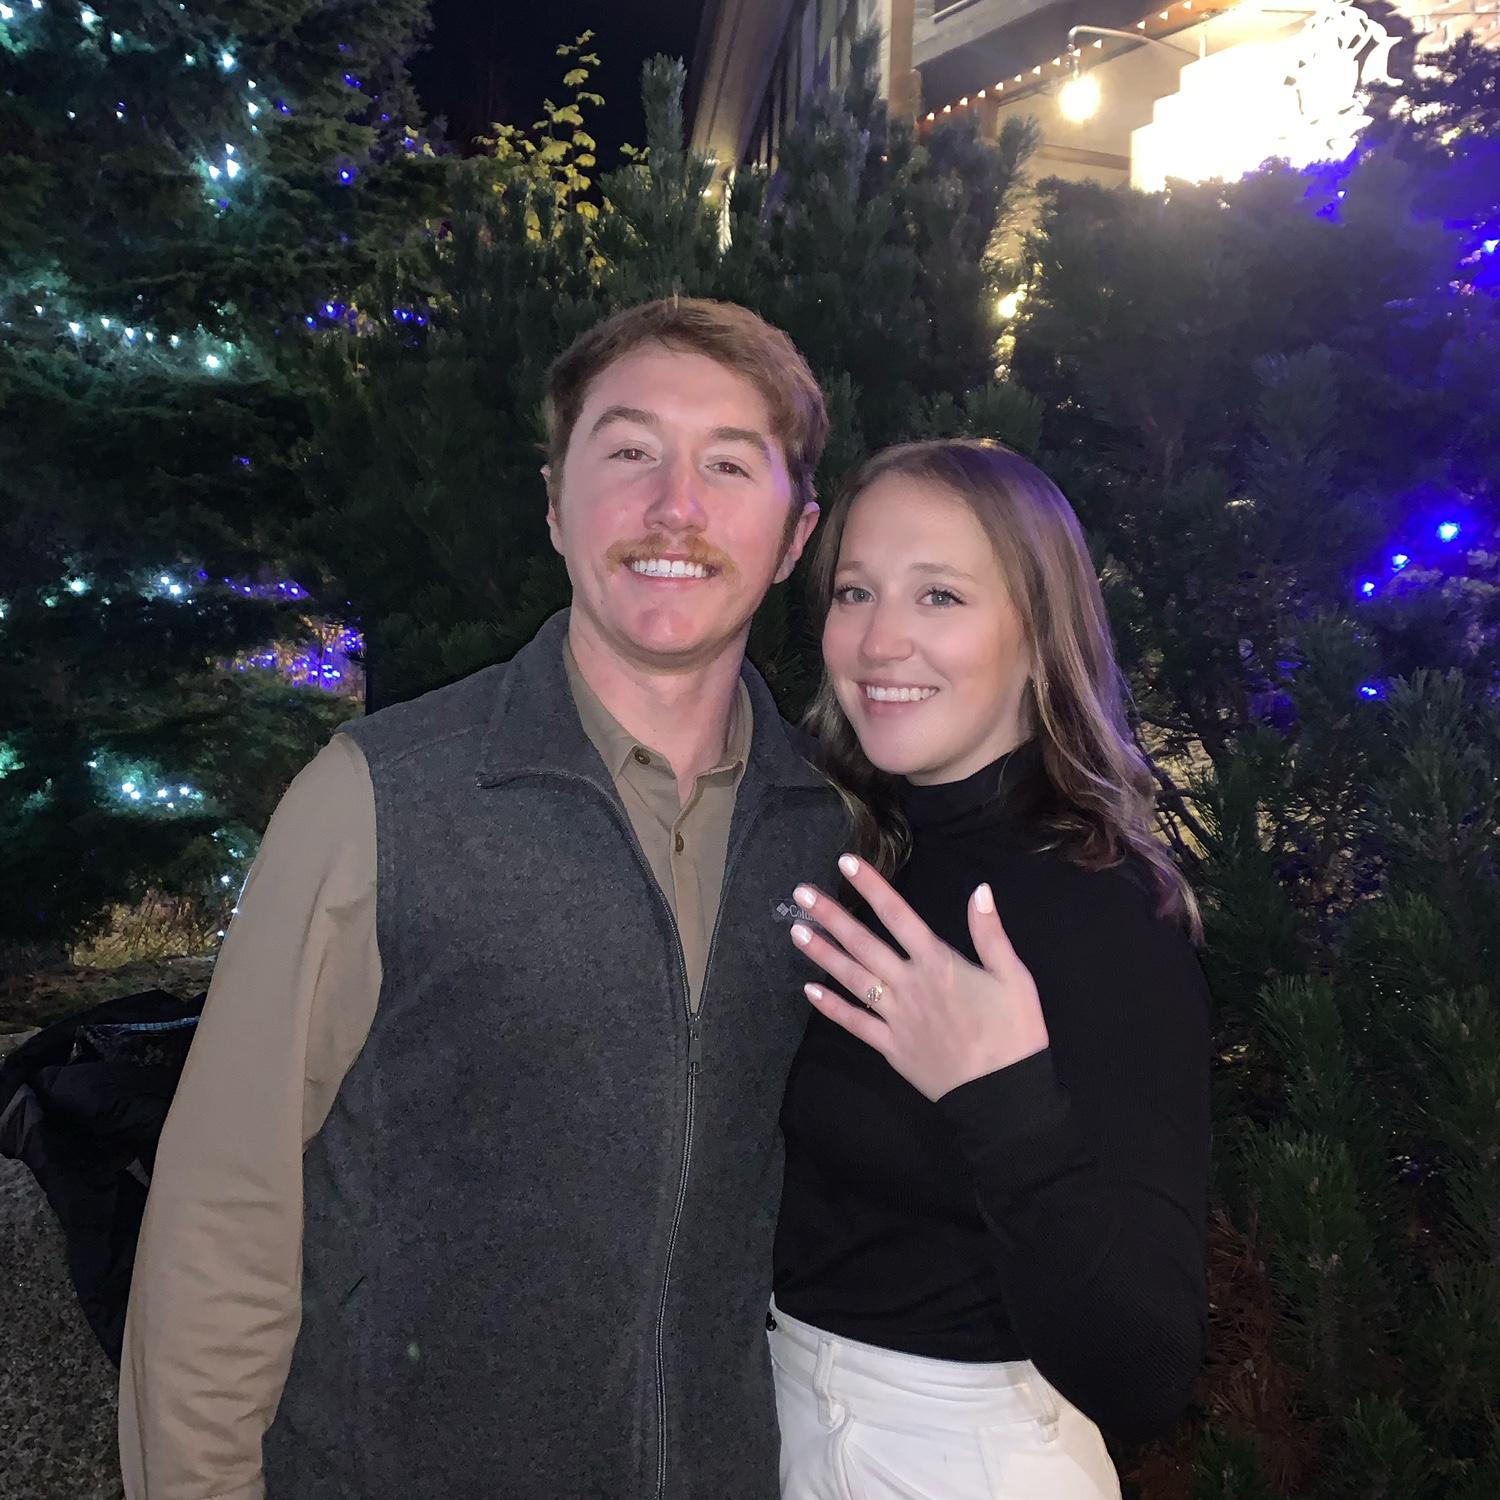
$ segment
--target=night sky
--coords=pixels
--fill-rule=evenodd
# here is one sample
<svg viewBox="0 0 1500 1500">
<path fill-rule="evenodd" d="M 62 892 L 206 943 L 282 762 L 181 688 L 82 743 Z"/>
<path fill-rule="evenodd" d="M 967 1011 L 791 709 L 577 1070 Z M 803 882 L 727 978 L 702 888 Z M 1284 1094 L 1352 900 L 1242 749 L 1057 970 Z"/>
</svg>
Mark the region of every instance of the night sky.
<svg viewBox="0 0 1500 1500">
<path fill-rule="evenodd" d="M 591 45 L 602 61 L 589 85 L 606 99 L 605 107 L 585 107 L 585 127 L 601 145 L 599 167 L 605 171 L 619 164 L 615 148 L 622 140 L 640 146 L 645 138 L 638 92 L 642 61 L 660 51 L 690 64 L 703 0 L 431 0 L 432 27 L 426 51 L 416 57 L 411 71 L 428 114 L 447 116 L 449 141 L 461 148 L 495 121 L 529 126 L 536 118 L 544 96 L 561 102 L 564 60 L 555 56 L 555 47 L 589 28 L 596 34 Z"/>
</svg>

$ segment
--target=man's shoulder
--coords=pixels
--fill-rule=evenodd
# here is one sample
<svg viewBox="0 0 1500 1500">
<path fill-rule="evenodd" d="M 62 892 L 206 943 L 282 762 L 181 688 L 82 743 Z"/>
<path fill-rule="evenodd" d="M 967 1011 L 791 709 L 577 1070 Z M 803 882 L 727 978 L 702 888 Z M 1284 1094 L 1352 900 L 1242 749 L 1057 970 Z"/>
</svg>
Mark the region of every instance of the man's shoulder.
<svg viewBox="0 0 1500 1500">
<path fill-rule="evenodd" d="M 368 761 L 400 759 L 483 733 L 502 695 L 511 664 L 507 662 L 485 667 L 451 683 L 345 723 L 339 730 L 355 740 Z"/>
</svg>

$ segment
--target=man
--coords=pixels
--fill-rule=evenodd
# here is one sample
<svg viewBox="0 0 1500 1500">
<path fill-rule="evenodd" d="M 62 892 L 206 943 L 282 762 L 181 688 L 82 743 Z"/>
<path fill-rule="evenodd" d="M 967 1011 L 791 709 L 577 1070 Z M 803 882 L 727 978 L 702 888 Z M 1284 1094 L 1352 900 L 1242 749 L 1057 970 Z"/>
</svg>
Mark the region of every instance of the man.
<svg viewBox="0 0 1500 1500">
<path fill-rule="evenodd" d="M 817 519 L 811 479 L 827 429 L 822 396 L 791 341 L 740 307 L 674 298 L 622 312 L 579 339 L 549 372 L 549 530 L 571 576 L 574 600 L 512 662 L 346 726 L 288 789 L 245 887 L 157 1158 L 128 1316 L 121 1396 L 121 1459 L 130 1500 L 662 1497 L 771 1500 L 777 1489 L 777 1437 L 763 1332 L 781 1165 L 775 1125 L 787 1067 L 804 1025 L 801 961 L 782 933 L 796 879 L 828 877 L 845 828 L 836 795 L 796 752 L 764 684 L 742 659 L 752 615 L 770 585 L 790 573 Z"/>
</svg>

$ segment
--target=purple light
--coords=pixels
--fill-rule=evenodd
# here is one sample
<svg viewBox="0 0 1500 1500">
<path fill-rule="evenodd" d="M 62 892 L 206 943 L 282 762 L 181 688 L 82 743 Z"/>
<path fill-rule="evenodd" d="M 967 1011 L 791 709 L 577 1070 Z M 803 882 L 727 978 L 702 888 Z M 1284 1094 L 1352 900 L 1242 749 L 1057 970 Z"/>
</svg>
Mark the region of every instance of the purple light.
<svg viewBox="0 0 1500 1500">
<path fill-rule="evenodd" d="M 1402 553 L 1396 553 L 1392 555 L 1390 560 L 1391 566 L 1394 571 L 1399 571 L 1408 565 L 1410 558 L 1408 554 Z"/>
<path fill-rule="evenodd" d="M 347 87 L 355 89 L 359 89 L 360 85 L 359 79 L 349 72 L 343 73 L 343 79 Z"/>
<path fill-rule="evenodd" d="M 241 465 L 248 468 L 251 464 L 250 458 L 245 455 L 237 455 L 236 462 Z"/>
<path fill-rule="evenodd" d="M 289 106 L 282 100 L 275 100 L 275 106 L 276 110 L 284 115 L 288 115 L 292 112 Z"/>
<path fill-rule="evenodd" d="M 1444 521 L 1437 526 L 1437 536 L 1444 542 L 1452 541 L 1459 535 L 1460 527 L 1458 523 L 1451 521 Z"/>
</svg>

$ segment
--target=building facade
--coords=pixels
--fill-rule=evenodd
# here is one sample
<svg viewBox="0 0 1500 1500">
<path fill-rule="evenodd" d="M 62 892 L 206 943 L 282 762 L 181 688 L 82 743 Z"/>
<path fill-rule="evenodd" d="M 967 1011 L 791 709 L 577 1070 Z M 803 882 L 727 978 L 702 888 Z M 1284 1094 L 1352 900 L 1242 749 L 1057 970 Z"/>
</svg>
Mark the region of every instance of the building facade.
<svg viewBox="0 0 1500 1500">
<path fill-rule="evenodd" d="M 1169 179 L 1237 178 L 1274 155 L 1301 165 L 1346 155 L 1364 119 L 1361 91 L 1374 81 L 1409 78 L 1423 51 L 1447 45 L 1463 30 L 1500 46 L 1499 0 L 1166 0 L 1148 8 L 1144 0 L 707 0 L 690 81 L 691 142 L 726 170 L 752 164 L 774 170 L 787 132 L 814 91 L 846 80 L 853 39 L 870 28 L 881 33 L 880 84 L 893 109 L 927 128 L 956 113 L 973 113 L 983 134 L 993 136 L 1013 114 L 1036 120 L 1041 144 L 1031 167 L 1037 176 L 1081 177 L 1157 190 Z"/>
</svg>

